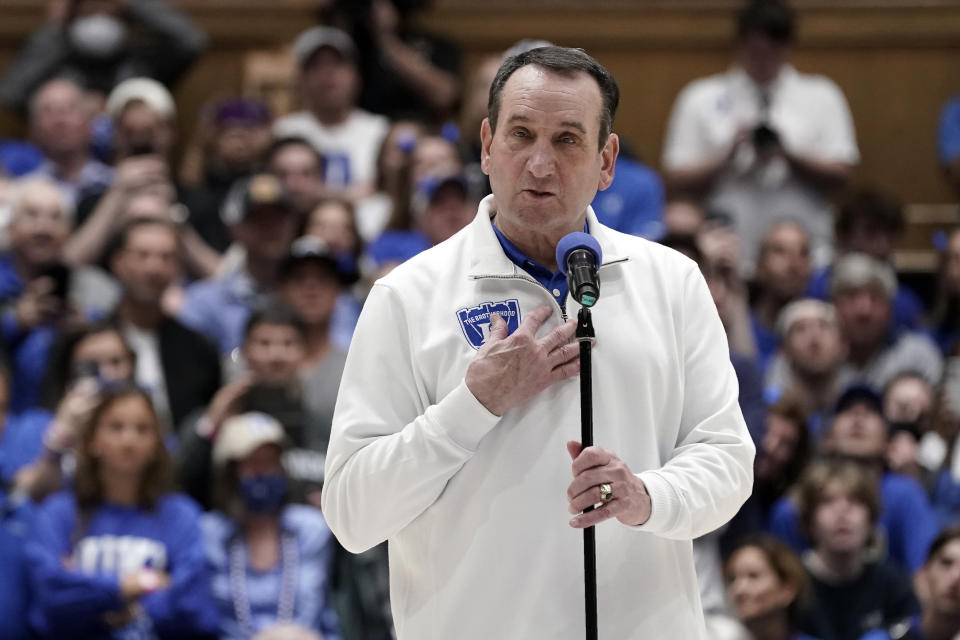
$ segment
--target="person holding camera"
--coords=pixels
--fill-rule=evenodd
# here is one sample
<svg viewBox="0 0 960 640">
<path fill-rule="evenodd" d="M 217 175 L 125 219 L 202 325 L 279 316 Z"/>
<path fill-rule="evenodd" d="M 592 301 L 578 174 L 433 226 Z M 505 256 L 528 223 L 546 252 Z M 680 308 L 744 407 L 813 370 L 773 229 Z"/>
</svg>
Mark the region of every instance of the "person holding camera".
<svg viewBox="0 0 960 640">
<path fill-rule="evenodd" d="M 174 181 L 171 166 L 172 153 L 176 140 L 176 107 L 173 96 L 162 84 L 149 78 L 131 78 L 118 85 L 110 94 L 105 105 L 114 129 L 113 153 L 116 164 L 113 180 L 105 188 L 89 193 L 78 203 L 74 231 L 64 249 L 65 259 L 76 264 L 92 264 L 102 260 L 114 235 L 130 220 L 140 217 L 159 217 L 177 224 L 182 240 L 184 263 L 190 274 L 201 278 L 211 276 L 220 265 L 220 256 L 197 231 L 197 220 Z M 150 198 L 161 206 L 138 207 L 138 199 Z"/>
<path fill-rule="evenodd" d="M 662 156 L 667 185 L 673 191 L 698 193 L 712 206 L 730 212 L 743 242 L 742 271 L 750 275 L 764 232 L 777 221 L 787 218 L 801 220 L 811 237 L 811 260 L 815 269 L 827 265 L 831 259 L 832 219 L 826 196 L 846 184 L 859 155 L 849 108 L 841 90 L 826 77 L 799 73 L 788 61 L 795 33 L 795 16 L 785 0 L 766 1 L 750 0 L 738 14 L 736 62 L 726 73 L 695 80 L 680 93 L 673 107 Z"/>
<path fill-rule="evenodd" d="M 2 309 L 0 332 L 9 353 L 13 377 L 11 412 L 15 414 L 37 406 L 51 345 L 63 328 L 79 323 L 84 317 L 101 315 L 113 306 L 118 296 L 116 284 L 101 271 L 92 267 L 70 267 L 62 262 L 62 251 L 70 232 L 72 209 L 55 182 L 40 177 L 28 179 L 17 186 L 12 201 L 12 217 L 8 226 L 9 250 L 0 256 L 0 302 Z"/>
</svg>

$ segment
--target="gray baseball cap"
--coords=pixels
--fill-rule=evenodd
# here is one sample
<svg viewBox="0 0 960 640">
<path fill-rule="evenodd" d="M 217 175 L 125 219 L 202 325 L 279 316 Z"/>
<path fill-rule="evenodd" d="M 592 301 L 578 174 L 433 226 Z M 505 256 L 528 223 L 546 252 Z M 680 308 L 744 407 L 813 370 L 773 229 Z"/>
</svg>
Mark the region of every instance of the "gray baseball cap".
<svg viewBox="0 0 960 640">
<path fill-rule="evenodd" d="M 356 60 L 356 47 L 354 41 L 346 32 L 332 27 L 318 26 L 307 30 L 299 35 L 293 44 L 293 53 L 299 66 L 304 66 L 313 54 L 322 47 L 330 47 L 346 59 Z"/>
</svg>

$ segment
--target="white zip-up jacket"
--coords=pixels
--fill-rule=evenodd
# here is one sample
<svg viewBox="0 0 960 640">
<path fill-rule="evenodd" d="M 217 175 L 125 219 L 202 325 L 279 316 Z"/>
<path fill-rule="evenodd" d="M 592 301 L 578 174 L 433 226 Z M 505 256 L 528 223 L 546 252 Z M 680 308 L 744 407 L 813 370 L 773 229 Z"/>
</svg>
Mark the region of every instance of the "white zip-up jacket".
<svg viewBox="0 0 960 640">
<path fill-rule="evenodd" d="M 557 382 L 529 402 L 495 417 L 478 402 L 464 383 L 465 372 L 489 329 L 489 313 L 498 311 L 513 331 L 524 315 L 544 303 L 556 309 L 538 333 L 543 335 L 579 309 L 570 298 L 562 310 L 549 292 L 506 257 L 490 224 L 493 196 L 481 202 L 476 219 L 456 236 L 404 263 L 374 285 L 362 312 L 344 370 L 327 458 L 323 508 L 329 526 L 347 549 L 357 552 L 389 539 L 392 608 L 400 640 L 572 640 L 584 637 L 582 532 L 569 526 L 566 490 L 573 478 L 565 441 L 580 439 L 579 378 Z M 715 529 L 734 515 L 751 491 L 754 449 L 737 402 L 738 388 L 721 322 L 697 265 L 676 251 L 602 227 L 588 209 L 588 230 L 602 245 L 601 295 L 592 312 L 598 342 L 593 350 L 594 444 L 614 452 L 644 481 L 653 505 L 649 520 L 638 528 L 607 520 L 596 527 L 599 636 L 602 640 L 695 640 L 705 637 L 690 540 Z"/>
</svg>

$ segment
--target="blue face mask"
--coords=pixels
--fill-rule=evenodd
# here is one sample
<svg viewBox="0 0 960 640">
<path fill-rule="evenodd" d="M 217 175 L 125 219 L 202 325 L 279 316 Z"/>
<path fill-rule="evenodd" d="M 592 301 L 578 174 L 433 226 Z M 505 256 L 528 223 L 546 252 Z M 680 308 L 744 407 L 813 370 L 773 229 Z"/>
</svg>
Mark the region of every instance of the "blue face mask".
<svg viewBox="0 0 960 640">
<path fill-rule="evenodd" d="M 283 474 L 273 474 L 240 478 L 238 485 L 240 495 L 247 510 L 252 513 L 258 514 L 275 513 L 283 506 L 287 492 L 287 480 Z"/>
</svg>

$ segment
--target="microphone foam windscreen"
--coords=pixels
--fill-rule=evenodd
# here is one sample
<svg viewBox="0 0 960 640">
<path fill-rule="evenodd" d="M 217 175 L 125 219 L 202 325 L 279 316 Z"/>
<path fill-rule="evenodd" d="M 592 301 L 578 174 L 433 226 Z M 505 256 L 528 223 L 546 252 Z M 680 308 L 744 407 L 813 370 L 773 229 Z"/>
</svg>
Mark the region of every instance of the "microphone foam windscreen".
<svg viewBox="0 0 960 640">
<path fill-rule="evenodd" d="M 556 249 L 556 260 L 561 272 L 566 275 L 567 271 L 567 258 L 570 252 L 579 249 L 585 249 L 589 251 L 593 254 L 597 267 L 602 263 L 602 250 L 597 240 L 592 236 L 583 232 L 573 232 L 563 237 L 559 242 Z"/>
</svg>

